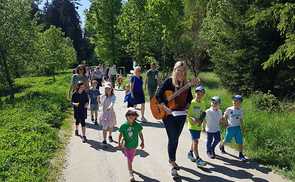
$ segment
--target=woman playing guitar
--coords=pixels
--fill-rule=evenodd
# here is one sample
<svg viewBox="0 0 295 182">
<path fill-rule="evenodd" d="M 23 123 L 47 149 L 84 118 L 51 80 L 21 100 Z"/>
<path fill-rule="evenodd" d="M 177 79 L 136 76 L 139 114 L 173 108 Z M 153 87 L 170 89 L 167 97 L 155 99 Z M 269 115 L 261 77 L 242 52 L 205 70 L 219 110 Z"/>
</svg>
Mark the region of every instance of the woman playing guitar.
<svg viewBox="0 0 295 182">
<path fill-rule="evenodd" d="M 195 79 L 189 83 L 187 80 L 187 67 L 185 63 L 181 61 L 177 61 L 175 65 L 171 77 L 166 79 L 162 84 L 157 91 L 156 95 L 156 99 L 166 113 L 166 116 L 162 119 L 165 126 L 168 137 L 168 147 L 169 163 L 172 165 L 171 174 L 174 177 L 178 177 L 178 173 L 179 167 L 176 162 L 176 152 L 178 144 L 179 137 L 183 129 L 186 120 L 186 116 L 185 112 L 193 98 L 191 91 L 191 86 L 198 83 L 200 81 Z M 174 93 L 174 95 L 172 95 L 173 99 L 167 97 L 167 92 Z M 170 101 L 173 100 L 173 107 L 168 106 Z M 177 115 L 172 112 L 178 111 Z M 182 112 L 184 114 L 178 114 Z M 186 89 L 182 88 L 186 87 Z"/>
</svg>

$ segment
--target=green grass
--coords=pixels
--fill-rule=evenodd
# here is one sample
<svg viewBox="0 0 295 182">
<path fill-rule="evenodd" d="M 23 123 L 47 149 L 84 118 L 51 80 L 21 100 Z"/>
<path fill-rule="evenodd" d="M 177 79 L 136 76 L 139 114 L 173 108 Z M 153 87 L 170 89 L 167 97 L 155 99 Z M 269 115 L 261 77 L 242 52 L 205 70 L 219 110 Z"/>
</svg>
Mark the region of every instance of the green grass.
<svg viewBox="0 0 295 182">
<path fill-rule="evenodd" d="M 16 81 L 16 86 L 25 89 L 16 94 L 16 98 L 14 102 L 6 101 L 2 98 L 2 102 L 0 110 L 0 181 L 47 181 L 51 159 L 55 156 L 56 151 L 61 147 L 61 143 L 59 135 L 59 131 L 61 127 L 67 127 L 63 123 L 69 103 L 66 99 L 66 92 L 70 79 L 70 73 L 64 73 L 56 76 L 56 82 L 53 82 L 51 78 L 45 77 L 30 77 L 18 79 Z"/>
<path fill-rule="evenodd" d="M 277 169 L 290 179 L 295 180 L 295 130 L 295 112 L 274 112 L 260 111 L 254 104 L 254 97 L 249 97 L 244 99 L 242 106 L 245 114 L 244 121 L 244 133 L 245 149 L 247 156 L 254 160 L 266 165 L 273 167 L 273 169 Z M 208 72 L 203 72 L 199 75 L 206 90 L 205 102 L 207 109 L 210 105 L 210 98 L 215 95 L 221 96 L 222 101 L 221 108 L 223 112 L 227 107 L 231 106 L 231 100 L 232 94 L 221 86 L 218 78 L 214 73 Z"/>
</svg>

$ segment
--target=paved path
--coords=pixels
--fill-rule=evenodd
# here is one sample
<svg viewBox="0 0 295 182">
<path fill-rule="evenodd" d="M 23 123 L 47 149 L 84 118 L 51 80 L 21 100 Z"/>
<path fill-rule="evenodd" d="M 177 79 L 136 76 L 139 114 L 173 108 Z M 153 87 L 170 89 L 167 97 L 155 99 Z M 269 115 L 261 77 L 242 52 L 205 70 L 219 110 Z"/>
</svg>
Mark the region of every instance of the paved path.
<svg viewBox="0 0 295 182">
<path fill-rule="evenodd" d="M 116 149 L 116 143 L 113 143 L 106 148 L 102 147 L 102 132 L 99 127 L 92 124 L 91 121 L 87 120 L 87 131 L 88 143 L 83 144 L 80 138 L 73 135 L 67 148 L 67 160 L 61 181 L 74 182 L 124 182 L 128 181 L 128 177 L 127 162 L 121 151 Z M 179 174 L 183 177 L 178 181 L 191 182 L 199 181 L 210 182 L 240 182 L 249 181 L 262 182 L 269 181 L 276 182 L 287 181 L 275 174 L 269 169 L 253 162 L 247 163 L 239 162 L 233 155 L 222 155 L 217 151 L 218 159 L 209 159 L 205 154 L 205 134 L 202 134 L 200 150 L 201 157 L 209 163 L 205 169 L 197 168 L 195 164 L 189 161 L 186 157 L 187 152 L 190 146 L 190 137 L 186 125 L 180 139 L 177 155 L 177 163 L 182 166 Z M 170 168 L 168 164 L 168 157 L 166 148 L 167 144 L 167 137 L 162 124 L 154 120 L 150 112 L 148 103 L 147 106 L 147 114 L 148 124 L 143 124 L 144 128 L 143 133 L 144 133 L 146 150 L 138 150 L 134 163 L 135 177 L 137 181 L 152 182 L 168 182 L 173 181 L 170 175 Z M 115 108 L 118 121 L 118 127 L 125 120 L 124 115 L 127 106 L 123 103 L 124 92 L 115 92 L 117 98 L 117 102 Z M 237 155 L 237 152 L 226 148 L 229 153 Z M 118 132 L 114 132 L 113 136 L 117 141 Z"/>
</svg>

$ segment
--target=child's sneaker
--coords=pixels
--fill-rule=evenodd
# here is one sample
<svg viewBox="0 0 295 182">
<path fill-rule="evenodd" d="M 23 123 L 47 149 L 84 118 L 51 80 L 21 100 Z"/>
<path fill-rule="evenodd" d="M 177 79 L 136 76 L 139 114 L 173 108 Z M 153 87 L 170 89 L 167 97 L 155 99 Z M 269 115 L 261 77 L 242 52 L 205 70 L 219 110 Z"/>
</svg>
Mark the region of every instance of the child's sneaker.
<svg viewBox="0 0 295 182">
<path fill-rule="evenodd" d="M 196 161 L 196 163 L 198 167 L 202 167 L 206 166 L 207 163 L 200 158 L 199 157 Z"/>
<path fill-rule="evenodd" d="M 86 136 L 83 136 L 82 138 L 82 142 L 85 143 L 87 142 L 87 140 Z"/>
<path fill-rule="evenodd" d="M 75 130 L 75 135 L 78 136 L 79 136 L 79 134 L 78 130 Z"/>
<path fill-rule="evenodd" d="M 135 180 L 133 172 L 130 172 L 129 175 L 130 182 L 135 182 Z"/>
<path fill-rule="evenodd" d="M 91 121 L 94 122 L 94 118 L 95 117 L 91 116 Z"/>
<path fill-rule="evenodd" d="M 239 160 L 243 162 L 246 162 L 247 160 L 247 159 L 241 152 L 239 155 Z"/>
<path fill-rule="evenodd" d="M 188 152 L 187 156 L 189 160 L 192 160 L 190 161 L 194 162 L 196 161 L 196 157 L 195 159 L 192 151 L 191 151 L 189 152 Z"/>
<path fill-rule="evenodd" d="M 221 152 L 221 153 L 226 154 L 226 152 L 224 146 L 225 145 L 220 145 L 219 148 Z"/>
<path fill-rule="evenodd" d="M 107 145 L 107 143 L 105 139 L 102 143 L 103 145 Z"/>
<path fill-rule="evenodd" d="M 112 143 L 113 141 L 113 140 L 112 136 L 109 136 L 109 142 Z"/>
</svg>

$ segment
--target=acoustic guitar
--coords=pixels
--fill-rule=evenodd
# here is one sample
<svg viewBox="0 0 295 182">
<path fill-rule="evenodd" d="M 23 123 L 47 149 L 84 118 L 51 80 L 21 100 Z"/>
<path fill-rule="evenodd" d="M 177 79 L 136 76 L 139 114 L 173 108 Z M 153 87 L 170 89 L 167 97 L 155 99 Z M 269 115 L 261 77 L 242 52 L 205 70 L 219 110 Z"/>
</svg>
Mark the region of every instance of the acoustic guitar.
<svg viewBox="0 0 295 182">
<path fill-rule="evenodd" d="M 194 79 L 178 90 L 174 92 L 170 90 L 168 90 L 164 92 L 164 96 L 168 102 L 166 106 L 170 109 L 172 110 L 176 108 L 176 104 L 174 99 L 178 96 L 183 92 L 192 86 L 200 83 L 200 79 L 196 78 L 198 79 Z M 155 119 L 160 120 L 166 118 L 168 115 L 161 104 L 158 101 L 155 96 L 153 96 L 150 101 L 150 107 L 152 114 L 153 115 Z"/>
</svg>

